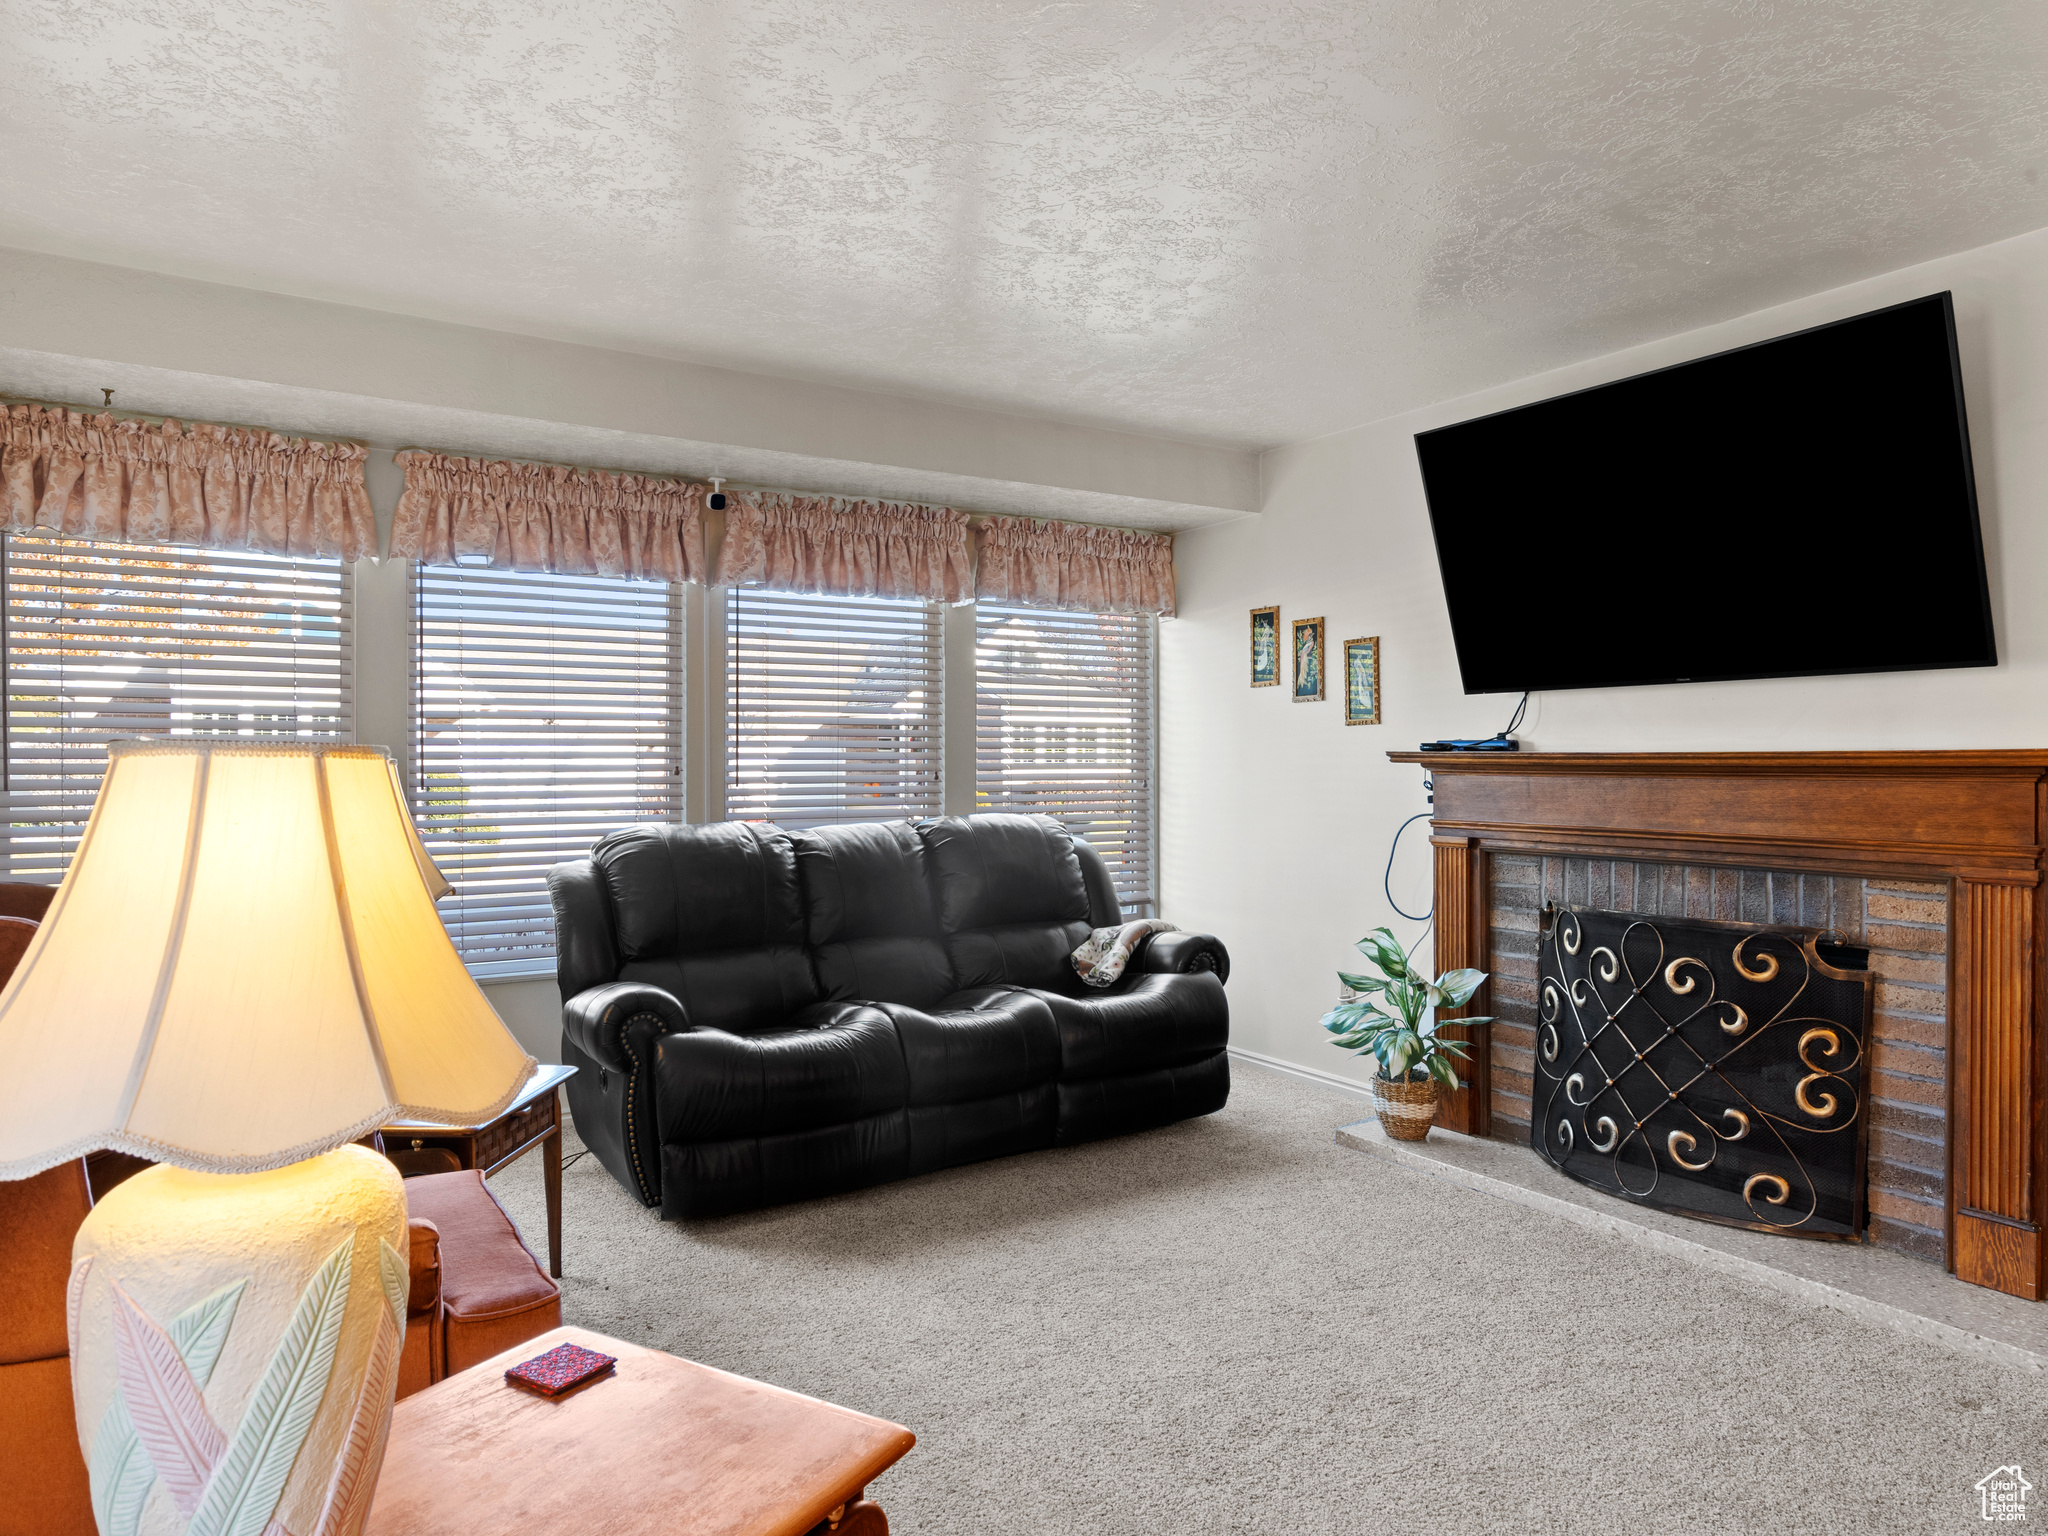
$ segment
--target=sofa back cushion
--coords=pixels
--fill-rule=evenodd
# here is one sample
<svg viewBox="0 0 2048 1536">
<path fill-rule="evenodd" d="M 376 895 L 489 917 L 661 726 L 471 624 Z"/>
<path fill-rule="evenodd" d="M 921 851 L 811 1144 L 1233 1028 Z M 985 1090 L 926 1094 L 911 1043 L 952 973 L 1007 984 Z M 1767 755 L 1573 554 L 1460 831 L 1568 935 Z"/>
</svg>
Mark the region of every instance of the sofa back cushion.
<svg viewBox="0 0 2048 1536">
<path fill-rule="evenodd" d="M 698 825 L 641 824 L 607 834 L 593 847 L 592 860 L 609 897 L 618 952 L 626 960 L 803 942 L 803 921 L 794 850 L 787 835 L 778 828 L 763 824 L 727 822 Z"/>
<path fill-rule="evenodd" d="M 806 921 L 806 934 L 821 987 L 828 999 L 899 1003 L 925 1009 L 956 989 L 952 970 L 934 918 L 924 844 L 909 822 L 844 824 L 792 832 Z"/>
<path fill-rule="evenodd" d="M 804 925 L 794 847 L 781 829 L 759 824 L 719 823 L 702 825 L 639 825 L 609 834 L 594 847 L 591 862 L 608 899 L 620 962 L 617 979 L 658 985 L 678 997 L 695 1025 L 746 1033 L 779 1026 L 792 1011 L 822 999 L 804 942 Z"/>
<path fill-rule="evenodd" d="M 991 813 L 941 818 L 919 824 L 929 861 L 938 922 L 945 933 L 1020 923 L 1087 921 L 1089 914 L 1088 892 L 1070 834 L 1049 816 Z"/>
<path fill-rule="evenodd" d="M 1068 957 L 1089 932 L 1090 899 L 1081 864 L 1068 831 L 1047 816 L 993 813 L 940 819 L 920 824 L 931 874 L 935 909 L 957 985 L 963 988 L 1006 984 L 1071 990 L 1075 983 Z"/>
</svg>

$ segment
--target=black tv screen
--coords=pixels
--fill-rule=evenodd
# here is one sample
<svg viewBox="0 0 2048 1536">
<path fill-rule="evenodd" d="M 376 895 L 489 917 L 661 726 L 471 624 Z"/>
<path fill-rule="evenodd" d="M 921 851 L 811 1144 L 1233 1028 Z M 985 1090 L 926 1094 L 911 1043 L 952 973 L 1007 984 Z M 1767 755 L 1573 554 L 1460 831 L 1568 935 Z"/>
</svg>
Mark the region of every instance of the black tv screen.
<svg viewBox="0 0 2048 1536">
<path fill-rule="evenodd" d="M 1415 435 L 1465 692 L 1482 693 L 1995 665 L 1996 657 L 1950 294 L 1944 293 L 1611 384 Z"/>
</svg>

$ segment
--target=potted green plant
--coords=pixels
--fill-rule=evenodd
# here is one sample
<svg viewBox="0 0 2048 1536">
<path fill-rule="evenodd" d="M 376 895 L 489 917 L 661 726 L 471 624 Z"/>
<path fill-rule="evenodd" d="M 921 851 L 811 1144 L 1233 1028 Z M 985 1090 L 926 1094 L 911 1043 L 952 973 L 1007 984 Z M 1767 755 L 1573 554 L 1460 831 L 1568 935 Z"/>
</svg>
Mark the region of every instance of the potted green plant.
<svg viewBox="0 0 2048 1536">
<path fill-rule="evenodd" d="M 1414 945 L 1405 952 L 1389 929 L 1381 926 L 1356 944 L 1380 974 L 1372 976 L 1338 972 L 1349 994 L 1321 1020 L 1341 1049 L 1371 1052 L 1379 1066 L 1372 1085 L 1379 1120 L 1390 1138 L 1423 1141 L 1437 1113 L 1440 1090 L 1460 1087 L 1455 1063 L 1469 1058 L 1468 1043 L 1438 1034 L 1437 1009 L 1463 1006 L 1487 978 L 1486 972 L 1467 968 L 1450 970 L 1433 979 L 1411 965 Z M 1460 1026 L 1490 1023 L 1490 1016 L 1449 1021 Z"/>
</svg>

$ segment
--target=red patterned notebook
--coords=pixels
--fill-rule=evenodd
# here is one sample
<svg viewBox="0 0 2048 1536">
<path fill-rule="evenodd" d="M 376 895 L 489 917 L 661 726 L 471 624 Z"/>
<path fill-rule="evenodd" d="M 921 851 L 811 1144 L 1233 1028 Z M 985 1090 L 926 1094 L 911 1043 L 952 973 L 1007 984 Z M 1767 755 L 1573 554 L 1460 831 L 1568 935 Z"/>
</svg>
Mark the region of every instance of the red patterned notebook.
<svg viewBox="0 0 2048 1536">
<path fill-rule="evenodd" d="M 514 1385 L 550 1398 L 557 1397 L 577 1386 L 611 1372 L 616 1363 L 616 1358 L 570 1343 L 564 1343 L 533 1359 L 506 1370 L 506 1380 Z"/>
</svg>

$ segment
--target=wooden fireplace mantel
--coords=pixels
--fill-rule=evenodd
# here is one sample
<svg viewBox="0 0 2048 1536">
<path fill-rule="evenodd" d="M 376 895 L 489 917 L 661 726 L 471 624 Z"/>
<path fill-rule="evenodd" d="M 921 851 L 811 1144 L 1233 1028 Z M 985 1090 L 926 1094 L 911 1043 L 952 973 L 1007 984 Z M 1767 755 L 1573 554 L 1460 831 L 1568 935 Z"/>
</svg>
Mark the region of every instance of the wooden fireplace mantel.
<svg viewBox="0 0 2048 1536">
<path fill-rule="evenodd" d="M 1948 1253 L 1959 1278 L 2037 1300 L 2048 1277 L 2042 1236 L 2048 1225 L 2048 1143 L 2044 1143 L 2044 1028 L 2044 845 L 2048 845 L 2048 750 L 1991 751 L 1719 753 L 1389 753 L 1390 760 L 1426 768 L 1432 782 L 1438 967 L 1486 966 L 1486 860 L 1493 852 L 1540 853 L 1902 877 L 1947 882 L 1950 890 L 1948 1106 Z M 1487 1128 L 1486 1046 L 1474 1049 L 1474 1085 L 1450 1097 L 1443 1120 L 1447 1127 L 1483 1135 Z M 1465 1012 L 1491 1012 L 1483 992 Z"/>
</svg>

